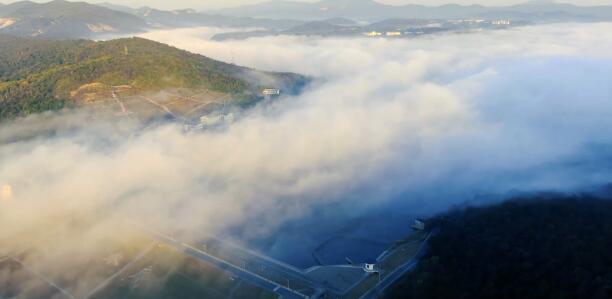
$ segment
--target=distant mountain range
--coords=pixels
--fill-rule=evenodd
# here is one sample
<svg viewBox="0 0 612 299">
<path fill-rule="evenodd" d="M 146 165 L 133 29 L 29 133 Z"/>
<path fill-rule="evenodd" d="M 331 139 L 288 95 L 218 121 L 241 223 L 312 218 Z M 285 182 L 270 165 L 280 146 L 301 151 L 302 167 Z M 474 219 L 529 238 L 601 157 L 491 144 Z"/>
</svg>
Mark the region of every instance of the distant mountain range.
<svg viewBox="0 0 612 299">
<path fill-rule="evenodd" d="M 98 5 L 111 9 L 131 14 L 145 20 L 151 27 L 180 27 L 203 26 L 232 27 L 254 27 L 270 29 L 279 29 L 288 28 L 300 24 L 300 21 L 279 18 L 269 19 L 247 17 L 226 16 L 215 14 L 204 13 L 191 9 L 176 10 L 170 11 L 156 9 L 148 7 L 134 8 L 108 3 L 102 3 Z"/>
<path fill-rule="evenodd" d="M 542 1 L 536 1 L 518 5 L 502 7 L 489 7 L 478 5 L 465 6 L 452 4 L 440 6 L 407 5 L 397 6 L 385 5 L 372 0 L 324 0 L 313 3 L 297 2 L 285 0 L 275 0 L 258 4 L 207 12 L 200 12 L 190 9 L 167 11 L 147 7 L 135 8 L 107 3 L 95 5 L 82 2 L 70 2 L 63 0 L 56 0 L 42 4 L 25 1 L 0 6 L 0 33 L 21 36 L 59 39 L 80 38 L 98 38 L 115 35 L 128 34 L 159 28 L 174 28 L 202 26 L 253 28 L 275 32 L 292 30 L 312 21 L 324 21 L 318 24 L 307 24 L 305 29 L 322 31 L 332 29 L 330 26 L 355 26 L 359 23 L 370 23 L 383 21 L 389 19 L 450 20 L 465 19 L 510 19 L 514 22 L 538 23 L 574 21 L 582 22 L 601 21 L 612 21 L 612 6 L 602 6 L 586 7 Z"/>
<path fill-rule="evenodd" d="M 0 33 L 22 36 L 49 38 L 85 38 L 97 36 L 104 34 L 125 33 L 138 32 L 146 29 L 147 25 L 145 21 L 131 14 L 110 9 L 82 2 L 71 2 L 60 0 L 41 4 L 28 1 L 18 2 L 6 5 L 0 6 Z"/>
<path fill-rule="evenodd" d="M 235 27 L 246 27 L 272 29 L 276 30 L 289 28 L 303 23 L 299 21 L 276 19 L 265 19 L 245 17 L 224 16 L 197 12 L 193 10 L 164 11 L 146 7 L 137 9 L 107 3 L 96 5 L 83 2 L 72 2 L 61 0 L 56 0 L 43 4 L 27 1 L 16 2 L 8 5 L 0 5 L 0 33 L 18 36 L 58 39 L 85 38 L 98 38 L 108 36 L 141 32 L 157 28 L 174 28 L 200 26 Z"/>
<path fill-rule="evenodd" d="M 410 38 L 425 35 L 446 32 L 463 32 L 463 33 L 486 30 L 506 29 L 515 26 L 522 26 L 532 24 L 529 22 L 522 21 L 473 19 L 465 20 L 423 19 L 404 19 L 400 18 L 392 19 L 386 19 L 382 21 L 369 23 L 364 25 L 356 24 L 349 24 L 346 22 L 334 22 L 339 18 L 321 21 L 312 21 L 284 30 L 263 30 L 226 32 L 217 34 L 212 37 L 213 40 L 221 41 L 228 40 L 239 40 L 256 37 L 287 35 L 296 36 L 341 37 L 356 37 L 360 36 L 374 38 Z"/>
<path fill-rule="evenodd" d="M 518 5 L 502 7 L 490 7 L 479 5 L 471 5 L 467 6 L 452 4 L 440 6 L 407 5 L 395 6 L 383 4 L 372 0 L 324 0 L 313 3 L 300 2 L 281 0 L 273 0 L 268 2 L 214 11 L 223 15 L 271 18 L 286 18 L 302 20 L 317 20 L 342 17 L 372 22 L 390 18 L 425 19 L 491 18 L 508 18 L 519 21 L 544 22 L 571 21 L 599 21 L 612 20 L 612 6 L 605 6 L 585 7 L 568 4 L 560 4 L 547 1 L 534 1 Z"/>
</svg>

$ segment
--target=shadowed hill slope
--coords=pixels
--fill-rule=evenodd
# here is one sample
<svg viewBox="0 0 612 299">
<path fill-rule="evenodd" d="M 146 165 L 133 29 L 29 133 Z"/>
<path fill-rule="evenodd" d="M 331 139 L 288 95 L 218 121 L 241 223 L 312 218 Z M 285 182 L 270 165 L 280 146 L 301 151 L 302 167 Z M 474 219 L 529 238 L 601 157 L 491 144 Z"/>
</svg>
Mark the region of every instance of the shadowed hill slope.
<svg viewBox="0 0 612 299">
<path fill-rule="evenodd" d="M 603 198 L 586 195 L 566 196 L 553 194 L 515 200 L 495 206 L 452 212 L 436 220 L 441 230 L 439 234 L 431 239 L 429 252 L 414 273 L 408 275 L 392 289 L 386 298 L 503 298 L 612 298 L 612 209 L 612 201 L 607 194 Z"/>
</svg>

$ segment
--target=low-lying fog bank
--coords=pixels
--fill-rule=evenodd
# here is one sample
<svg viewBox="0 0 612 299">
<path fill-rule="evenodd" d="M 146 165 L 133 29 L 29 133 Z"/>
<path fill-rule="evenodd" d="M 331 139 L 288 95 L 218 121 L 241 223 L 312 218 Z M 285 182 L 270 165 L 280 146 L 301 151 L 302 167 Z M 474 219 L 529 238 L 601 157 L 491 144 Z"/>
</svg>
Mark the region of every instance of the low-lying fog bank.
<svg viewBox="0 0 612 299">
<path fill-rule="evenodd" d="M 98 125 L 79 115 L 37 116 L 0 127 L 0 184 L 11 188 L 0 202 L 0 237 L 3 251 L 29 248 L 37 232 L 70 218 L 92 218 L 98 223 L 88 233 L 113 230 L 116 219 L 133 219 L 185 237 L 197 238 L 204 234 L 229 234 L 274 255 L 305 266 L 312 262 L 306 255 L 336 235 L 349 236 L 347 245 L 360 239 L 371 244 L 387 243 L 409 232 L 407 225 L 414 215 L 429 215 L 467 201 L 499 198 L 508 192 L 545 190 L 574 191 L 610 182 L 612 142 L 608 129 L 612 123 L 612 36 L 600 34 L 612 31 L 612 24 L 568 24 L 461 35 L 455 34 L 403 40 L 367 39 L 320 39 L 285 37 L 263 38 L 237 42 L 212 42 L 203 28 L 146 33 L 142 36 L 219 59 L 268 70 L 297 72 L 322 78 L 325 82 L 297 97 L 289 98 L 262 109 L 258 108 L 220 132 L 184 133 L 180 125 L 165 125 L 134 134 L 131 124 Z M 60 130 L 49 135 L 17 141 L 15 137 L 37 126 L 45 126 L 42 121 L 64 122 L 82 123 L 81 129 Z M 57 271 L 72 271 L 71 259 L 56 258 Z M 65 243 L 65 249 L 81 246 L 77 240 Z M 369 258 L 376 250 L 367 250 L 363 258 Z M 83 255 L 92 248 L 82 246 Z"/>
<path fill-rule="evenodd" d="M 568 24 L 532 27 L 475 34 L 436 35 L 417 39 L 322 39 L 303 37 L 271 37 L 229 42 L 212 42 L 206 28 L 146 33 L 144 37 L 167 43 L 220 59 L 268 70 L 288 70 L 327 79 L 327 84 L 287 104 L 284 116 L 293 115 L 292 129 L 298 140 L 315 140 L 302 143 L 303 152 L 326 144 L 325 136 L 336 129 L 342 138 L 335 143 L 352 142 L 351 150 L 364 150 L 366 159 L 377 159 L 365 168 L 359 168 L 349 175 L 352 188 L 341 192 L 339 205 L 325 210 L 326 217 L 319 216 L 320 211 L 286 226 L 257 244 L 264 250 L 289 258 L 298 250 L 312 262 L 311 252 L 323 242 L 347 234 L 348 227 L 360 227 L 349 223 L 373 223 L 382 219 L 389 225 L 378 241 L 387 242 L 404 234 L 412 216 L 432 213 L 466 201 L 485 202 L 502 198 L 509 192 L 548 190 L 573 191 L 609 182 L 610 137 L 606 136 L 607 118 L 612 109 L 608 99 L 612 93 L 610 71 L 612 40 L 598 34 L 612 28 L 611 24 Z M 325 224 L 336 222 L 334 230 Z M 355 207 L 373 204 L 365 209 Z M 308 128 L 304 137 L 301 128 Z M 364 162 L 360 159 L 348 163 Z"/>
</svg>

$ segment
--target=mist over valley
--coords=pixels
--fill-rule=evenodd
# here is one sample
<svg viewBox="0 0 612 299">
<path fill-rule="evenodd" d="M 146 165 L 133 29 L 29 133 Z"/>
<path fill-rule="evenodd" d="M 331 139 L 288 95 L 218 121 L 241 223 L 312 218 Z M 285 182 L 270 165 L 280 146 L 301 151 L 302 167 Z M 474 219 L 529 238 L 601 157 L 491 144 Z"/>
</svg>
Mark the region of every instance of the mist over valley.
<svg viewBox="0 0 612 299">
<path fill-rule="evenodd" d="M 385 34 L 399 24 L 425 27 L 439 20 L 471 19 L 471 11 L 494 14 L 483 7 L 471 7 L 469 15 L 431 9 L 433 15 L 392 22 L 389 28 L 367 28 L 392 17 L 383 7 L 366 22 L 367 13 L 356 4 L 349 9 L 311 15 L 325 24 L 300 19 L 288 12 L 274 19 L 265 4 L 215 12 L 215 19 L 202 20 L 209 12 L 183 11 L 172 13 L 105 4 L 103 9 L 142 25 L 94 36 L 98 41 L 82 40 L 90 33 L 33 36 L 17 21 L 0 29 L 0 298 L 371 298 L 454 297 L 464 293 L 480 299 L 492 294 L 516 299 L 531 279 L 498 279 L 481 265 L 469 254 L 480 246 L 489 258 L 498 254 L 500 265 L 526 265 L 524 269 L 555 267 L 557 257 L 581 251 L 562 268 L 578 271 L 563 288 L 538 292 L 549 295 L 572 291 L 608 296 L 612 279 L 603 250 L 596 254 L 583 248 L 602 249 L 612 229 L 603 212 L 610 197 L 612 141 L 607 129 L 612 126 L 612 38 L 604 10 L 580 9 L 598 15 L 586 21 L 571 17 L 539 22 L 523 19 L 499 25 L 491 22 L 511 19 L 500 13 L 486 20 L 492 28 L 451 29 L 399 37 Z M 549 261 L 537 251 L 567 239 L 569 230 L 576 246 L 562 245 Z M 479 288 L 453 278 L 472 263 Z M 363 27 L 363 32 L 380 31 L 380 36 L 327 34 L 338 29 Z M 545 5 L 526 4 L 514 7 L 540 14 Z M 25 5 L 70 6 L 72 2 L 58 1 Z M 549 229 L 540 246 L 528 240 L 544 234 L 539 229 Z M 509 229 L 514 218 L 525 234 Z M 218 38 L 238 31 L 247 34 L 237 38 Z M 521 260 L 505 264 L 505 257 Z M 550 222 L 537 225 L 540 216 Z M 494 285 L 487 294 L 483 285 Z"/>
</svg>

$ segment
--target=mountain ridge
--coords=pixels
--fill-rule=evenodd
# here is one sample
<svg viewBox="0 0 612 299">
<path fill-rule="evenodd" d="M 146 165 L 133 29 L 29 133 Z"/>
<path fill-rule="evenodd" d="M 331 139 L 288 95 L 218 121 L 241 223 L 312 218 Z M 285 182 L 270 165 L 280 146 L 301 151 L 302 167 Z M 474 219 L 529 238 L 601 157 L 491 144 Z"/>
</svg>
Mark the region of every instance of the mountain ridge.
<svg viewBox="0 0 612 299">
<path fill-rule="evenodd" d="M 156 9 L 149 7 L 133 8 L 125 6 L 106 3 L 94 4 L 83 2 L 74 2 L 63 0 L 54 0 L 49 2 L 39 3 L 28 1 L 22 1 L 0 6 L 0 34 L 6 34 L 24 37 L 33 37 L 51 39 L 73 39 L 78 38 L 97 39 L 143 32 L 151 29 L 180 28 L 203 26 L 228 27 L 253 27 L 279 30 L 286 29 L 300 24 L 303 22 L 286 19 L 263 19 L 247 17 L 237 17 L 203 13 L 190 9 L 174 10 L 170 11 Z"/>
<path fill-rule="evenodd" d="M 97 91 L 87 91 L 89 98 L 110 97 L 108 91 L 111 86 L 128 86 L 132 93 L 156 92 L 168 89 L 203 90 L 225 95 L 238 101 L 250 101 L 257 100 L 261 89 L 267 87 L 276 87 L 289 91 L 295 87 L 305 83 L 308 79 L 298 74 L 265 72 L 221 62 L 201 55 L 195 54 L 160 43 L 140 38 L 129 38 L 98 42 L 85 40 L 55 41 L 0 35 L 0 120 L 13 118 L 39 112 L 77 105 L 80 100 L 78 95 L 93 87 L 105 87 L 103 93 L 96 95 Z"/>
<path fill-rule="evenodd" d="M 510 20 L 514 22 L 543 23 L 576 21 L 581 22 L 612 21 L 612 6 L 579 6 L 568 4 L 535 1 L 509 6 L 494 6 L 449 4 L 437 6 L 430 6 L 410 4 L 406 5 L 389 5 L 370 0 L 323 0 L 312 3 L 306 3 L 283 0 L 276 0 L 233 8 L 201 12 L 193 9 L 163 10 L 147 7 L 136 8 L 108 3 L 91 4 L 83 2 L 72 2 L 64 0 L 57 0 L 45 3 L 35 3 L 28 0 L 0 6 L 0 33 L 26 37 L 34 37 L 58 39 L 85 38 L 105 38 L 135 33 L 155 29 L 167 29 L 206 26 L 234 28 L 254 28 L 276 31 L 283 31 L 314 21 L 322 21 L 334 24 L 333 20 L 349 19 L 361 23 L 373 23 L 388 19 L 432 19 L 446 20 L 463 19 Z M 356 25 L 349 21 L 334 25 Z"/>
<path fill-rule="evenodd" d="M 365 21 L 376 21 L 390 18 L 445 19 L 491 17 L 510 17 L 522 21 L 563 21 L 568 19 L 577 20 L 612 20 L 612 6 L 579 6 L 570 4 L 541 2 L 530 2 L 508 6 L 492 6 L 451 4 L 432 6 L 412 4 L 400 5 L 389 5 L 370 0 L 349 1 L 345 0 L 323 0 L 311 3 L 301 3 L 283 0 L 273 0 L 261 3 L 232 8 L 216 10 L 215 12 L 224 15 L 261 17 L 272 18 L 280 16 L 287 18 L 306 20 L 318 20 L 338 17 L 355 18 Z"/>
<path fill-rule="evenodd" d="M 0 28 L 0 33 L 13 35 L 46 38 L 89 38 L 99 34 L 132 33 L 143 31 L 147 26 L 144 21 L 130 14 L 83 2 L 70 2 L 63 0 L 55 0 L 47 3 L 37 3 L 29 1 L 16 2 L 8 5 L 0 6 L 0 18 L 4 19 L 8 25 Z"/>
</svg>

